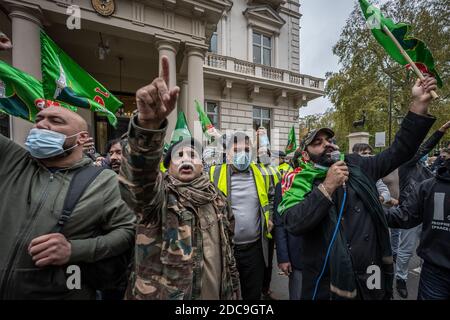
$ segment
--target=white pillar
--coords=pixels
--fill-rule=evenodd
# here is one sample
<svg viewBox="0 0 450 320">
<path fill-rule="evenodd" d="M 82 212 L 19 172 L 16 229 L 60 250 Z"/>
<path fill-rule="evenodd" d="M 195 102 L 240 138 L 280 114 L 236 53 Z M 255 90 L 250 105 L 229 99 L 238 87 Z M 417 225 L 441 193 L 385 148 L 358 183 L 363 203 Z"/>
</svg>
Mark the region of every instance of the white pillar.
<svg viewBox="0 0 450 320">
<path fill-rule="evenodd" d="M 180 94 L 178 102 L 178 112 L 181 111 L 187 114 L 188 96 L 188 81 L 185 79 L 181 79 L 183 80 L 179 81 L 180 90 Z"/>
<path fill-rule="evenodd" d="M 247 53 L 247 61 L 252 62 L 253 62 L 253 29 L 251 24 L 248 24 L 247 29 L 247 35 L 248 41 L 247 39 L 248 44 Z"/>
<path fill-rule="evenodd" d="M 177 68 L 176 67 L 176 55 L 178 47 L 178 43 L 168 40 L 162 39 L 157 41 L 156 45 L 159 53 L 159 61 L 161 61 L 161 57 L 164 55 L 168 57 L 170 69 L 169 67 L 169 89 L 170 89 L 177 85 L 176 72 Z M 166 142 L 170 142 L 171 136 L 176 124 L 177 116 L 177 108 L 175 108 L 173 112 L 167 117 L 169 122 L 165 139 Z M 161 70 L 161 63 L 159 66 L 159 73 Z"/>
<path fill-rule="evenodd" d="M 40 81 L 42 77 L 41 72 L 41 56 L 40 43 L 41 13 L 36 10 L 29 9 L 21 6 L 13 6 L 9 15 L 12 21 L 12 40 L 13 45 L 12 52 L 12 60 L 13 66 L 32 75 Z M 14 117 L 10 117 L 10 123 L 11 139 L 23 146 L 32 125 L 30 122 Z"/>
<path fill-rule="evenodd" d="M 204 83 L 203 68 L 205 53 L 205 49 L 200 47 L 190 46 L 192 47 L 187 47 L 188 69 L 188 95 L 186 113 L 187 122 L 192 135 L 199 141 L 202 141 L 202 132 L 197 113 L 195 109 L 195 100 L 198 100 L 203 106 L 204 102 Z"/>
<path fill-rule="evenodd" d="M 274 34 L 274 43 L 273 52 L 274 66 L 275 68 L 279 68 L 279 34 Z"/>
<path fill-rule="evenodd" d="M 221 32 L 220 36 L 221 42 L 221 49 L 220 54 L 224 56 L 227 56 L 227 48 L 226 43 L 227 39 L 226 24 L 226 19 L 227 19 L 226 15 L 224 15 L 221 20 Z"/>
<path fill-rule="evenodd" d="M 349 153 L 352 153 L 353 146 L 358 143 L 364 143 L 369 144 L 370 134 L 367 132 L 356 132 L 352 133 L 347 136 L 349 140 Z"/>
</svg>

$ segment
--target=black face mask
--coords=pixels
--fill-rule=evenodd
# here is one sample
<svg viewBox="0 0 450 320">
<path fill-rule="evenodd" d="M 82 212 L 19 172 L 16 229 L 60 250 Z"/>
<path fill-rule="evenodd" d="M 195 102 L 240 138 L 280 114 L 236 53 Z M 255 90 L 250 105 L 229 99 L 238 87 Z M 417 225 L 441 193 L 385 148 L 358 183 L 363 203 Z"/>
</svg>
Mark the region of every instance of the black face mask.
<svg viewBox="0 0 450 320">
<path fill-rule="evenodd" d="M 336 149 L 330 146 L 324 150 L 324 152 L 319 155 L 314 155 L 308 152 L 311 161 L 319 165 L 327 167 L 330 167 L 335 162 L 331 159 L 330 154 L 331 152 L 336 150 Z"/>
</svg>

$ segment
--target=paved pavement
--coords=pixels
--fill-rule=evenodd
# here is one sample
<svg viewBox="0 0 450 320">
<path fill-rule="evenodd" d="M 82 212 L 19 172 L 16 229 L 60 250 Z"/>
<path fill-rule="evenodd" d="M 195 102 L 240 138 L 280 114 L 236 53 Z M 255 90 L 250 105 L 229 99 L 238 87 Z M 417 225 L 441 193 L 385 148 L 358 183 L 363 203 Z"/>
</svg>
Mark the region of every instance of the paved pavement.
<svg viewBox="0 0 450 320">
<path fill-rule="evenodd" d="M 407 299 L 403 299 L 399 297 L 397 292 L 395 289 L 395 280 L 394 283 L 394 300 L 416 300 L 419 281 L 419 275 L 413 269 L 419 267 L 420 263 L 420 258 L 415 254 L 411 259 L 409 267 L 409 274 L 407 284 L 409 294 Z M 273 263 L 273 271 L 272 275 L 271 290 L 275 293 L 273 294 L 281 300 L 289 300 L 288 287 L 288 277 L 284 275 L 280 275 L 275 255 Z"/>
</svg>

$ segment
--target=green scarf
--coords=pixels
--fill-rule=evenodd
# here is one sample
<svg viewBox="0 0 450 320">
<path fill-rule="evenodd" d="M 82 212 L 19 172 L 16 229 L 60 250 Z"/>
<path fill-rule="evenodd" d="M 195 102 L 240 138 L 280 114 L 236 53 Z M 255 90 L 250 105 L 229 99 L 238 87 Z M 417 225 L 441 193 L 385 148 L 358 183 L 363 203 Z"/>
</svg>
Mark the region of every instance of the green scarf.
<svg viewBox="0 0 450 320">
<path fill-rule="evenodd" d="M 282 189 L 283 193 L 282 200 L 278 208 L 279 215 L 281 215 L 288 209 L 294 206 L 303 200 L 308 193 L 312 190 L 314 180 L 324 178 L 327 173 L 328 168 L 316 168 L 312 163 L 301 160 L 299 160 L 300 166 L 293 171 L 284 176 Z"/>
</svg>

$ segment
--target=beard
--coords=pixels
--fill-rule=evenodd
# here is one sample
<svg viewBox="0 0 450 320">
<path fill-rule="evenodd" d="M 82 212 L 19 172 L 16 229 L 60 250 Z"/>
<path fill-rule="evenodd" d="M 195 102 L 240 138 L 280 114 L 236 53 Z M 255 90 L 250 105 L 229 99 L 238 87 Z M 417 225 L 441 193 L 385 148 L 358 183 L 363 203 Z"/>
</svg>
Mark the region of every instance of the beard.
<svg viewBox="0 0 450 320">
<path fill-rule="evenodd" d="M 332 147 L 328 147 L 320 154 L 316 155 L 308 152 L 310 158 L 313 163 L 317 164 L 322 166 L 329 167 L 334 164 L 335 161 L 331 158 L 330 154 L 331 152 L 336 150 L 336 149 Z"/>
</svg>

